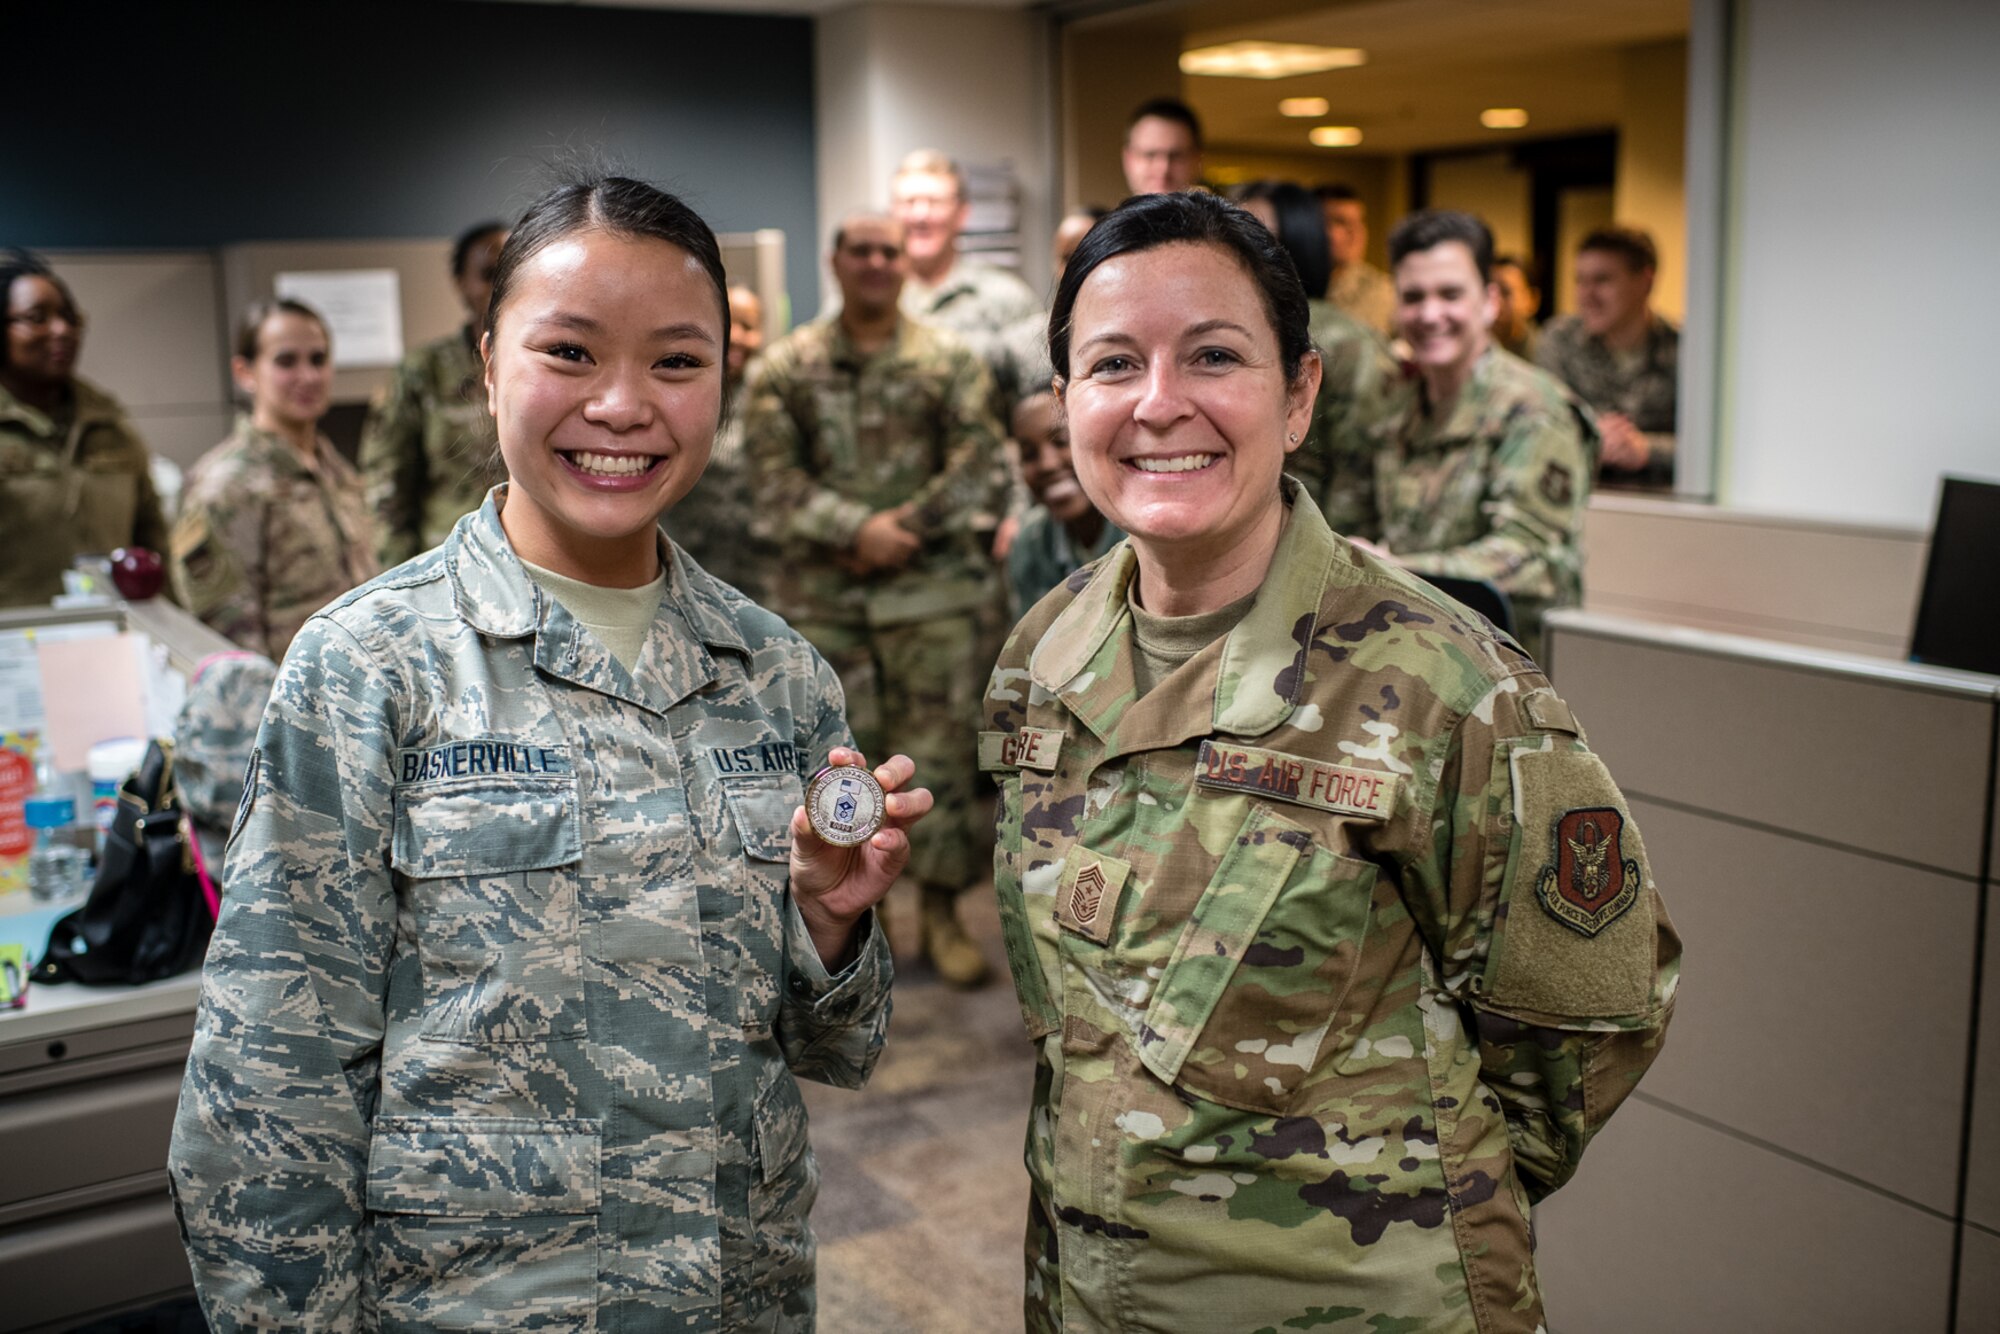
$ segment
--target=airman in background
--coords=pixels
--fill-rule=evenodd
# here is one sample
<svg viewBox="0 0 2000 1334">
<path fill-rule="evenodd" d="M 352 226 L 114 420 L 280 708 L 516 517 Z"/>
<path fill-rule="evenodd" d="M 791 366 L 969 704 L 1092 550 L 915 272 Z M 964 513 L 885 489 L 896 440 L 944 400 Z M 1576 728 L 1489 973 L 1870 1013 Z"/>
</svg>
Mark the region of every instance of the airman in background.
<svg viewBox="0 0 2000 1334">
<path fill-rule="evenodd" d="M 1658 265 L 1657 250 L 1651 236 L 1633 228 L 1607 227 L 1593 231 L 1582 240 L 1576 262 L 1576 313 L 1551 321 L 1537 347 L 1536 360 L 1596 410 L 1604 442 L 1602 465 L 1605 478 L 1661 486 L 1671 484 L 1677 423 L 1678 329 L 1650 308 Z"/>
<path fill-rule="evenodd" d="M 1199 118 L 1189 106 L 1175 98 L 1161 97 L 1144 102 L 1131 113 L 1122 153 L 1122 165 L 1128 188 L 1133 195 L 1181 191 L 1194 187 L 1202 176 L 1203 134 Z"/>
<path fill-rule="evenodd" d="M 407 354 L 386 391 L 372 404 L 360 446 L 360 460 L 376 522 L 377 552 L 384 569 L 440 544 L 460 516 L 478 509 L 491 485 L 504 479 L 488 407 L 479 347 L 496 266 L 509 229 L 494 220 L 471 227 L 456 240 L 451 257 L 452 274 L 467 313 L 464 327 Z"/>
<path fill-rule="evenodd" d="M 1541 618 L 1546 608 L 1580 602 L 1582 583 L 1581 528 L 1599 440 L 1590 413 L 1549 375 L 1492 346 L 1491 329 L 1499 299 L 1491 274 L 1491 235 L 1479 218 L 1452 210 L 1424 210 L 1401 221 L 1389 239 L 1399 298 L 1399 328 L 1409 344 L 1418 382 L 1409 408 L 1379 431 L 1375 478 L 1378 552 L 1416 572 L 1490 581 L 1511 598 L 1523 647 L 1539 655 Z"/>
<path fill-rule="evenodd" d="M 711 574 L 738 588 L 754 601 L 764 601 L 769 549 L 767 542 L 752 539 L 757 527 L 743 428 L 745 410 L 744 385 L 764 342 L 764 305 L 755 290 L 741 283 L 729 287 L 730 341 L 726 371 L 727 405 L 706 470 L 695 490 L 669 514 L 665 524 L 674 540 Z"/>
<path fill-rule="evenodd" d="M 1543 328 L 1537 316 L 1542 300 L 1541 286 L 1533 258 L 1510 255 L 1496 255 L 1493 262 L 1493 276 L 1500 295 L 1500 303 L 1493 331 L 1494 340 L 1508 352 L 1530 363 L 1536 362 L 1536 348 Z"/>
<path fill-rule="evenodd" d="M 1386 337 L 1394 335 L 1392 320 L 1396 304 L 1394 287 L 1387 275 L 1366 260 L 1368 233 L 1365 203 L 1351 186 L 1337 183 L 1318 187 L 1324 222 L 1333 259 L 1333 274 L 1325 292 L 1326 298 L 1361 323 Z"/>
<path fill-rule="evenodd" d="M 892 218 L 860 215 L 845 222 L 834 237 L 831 267 L 842 293 L 841 309 L 793 332 L 770 349 L 749 388 L 744 430 L 762 520 L 772 526 L 780 544 L 770 603 L 833 664 L 845 688 L 849 720 L 860 748 L 878 755 L 889 724 L 936 796 L 934 812 L 914 835 L 910 874 L 922 886 L 924 949 L 943 978 L 956 985 L 977 985 L 987 974 L 985 959 L 957 923 L 956 897 L 979 873 L 974 864 L 987 844 L 973 812 L 976 757 L 969 730 L 986 664 L 977 662 L 978 614 L 996 599 L 996 575 L 985 541 L 1004 502 L 990 375 L 973 351 L 951 333 L 909 319 L 897 305 L 906 269 L 903 227 Z"/>
</svg>

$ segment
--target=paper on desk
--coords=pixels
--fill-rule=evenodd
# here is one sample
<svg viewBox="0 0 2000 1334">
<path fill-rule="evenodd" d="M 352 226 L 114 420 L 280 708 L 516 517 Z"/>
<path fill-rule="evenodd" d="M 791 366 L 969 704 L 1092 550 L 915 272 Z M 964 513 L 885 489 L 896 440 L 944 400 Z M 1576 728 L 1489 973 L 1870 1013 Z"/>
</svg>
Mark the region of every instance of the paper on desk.
<svg viewBox="0 0 2000 1334">
<path fill-rule="evenodd" d="M 39 637 L 36 646 L 45 719 L 44 736 L 53 748 L 56 769 L 69 772 L 87 769 L 89 748 L 101 740 L 149 736 L 146 684 L 150 668 L 150 643 L 144 635 L 127 632 L 85 639 Z"/>
<path fill-rule="evenodd" d="M 0 732 L 41 733 L 44 721 L 40 672 L 35 645 L 39 642 L 108 637 L 119 632 L 116 621 L 107 620 L 40 626 L 23 630 L 0 631 Z"/>
</svg>

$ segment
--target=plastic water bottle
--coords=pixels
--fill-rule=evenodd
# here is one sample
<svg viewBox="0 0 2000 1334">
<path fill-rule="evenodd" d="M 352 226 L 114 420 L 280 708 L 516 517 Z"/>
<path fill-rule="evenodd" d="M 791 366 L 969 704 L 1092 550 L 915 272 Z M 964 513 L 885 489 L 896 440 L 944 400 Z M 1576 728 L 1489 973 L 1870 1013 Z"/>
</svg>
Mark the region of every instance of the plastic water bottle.
<svg viewBox="0 0 2000 1334">
<path fill-rule="evenodd" d="M 28 859 L 31 895 L 38 901 L 53 903 L 67 900 L 83 888 L 88 855 L 71 840 L 76 821 L 74 798 L 67 795 L 54 795 L 45 790 L 30 798 L 24 804 L 25 822 L 34 833 L 35 842 Z"/>
</svg>

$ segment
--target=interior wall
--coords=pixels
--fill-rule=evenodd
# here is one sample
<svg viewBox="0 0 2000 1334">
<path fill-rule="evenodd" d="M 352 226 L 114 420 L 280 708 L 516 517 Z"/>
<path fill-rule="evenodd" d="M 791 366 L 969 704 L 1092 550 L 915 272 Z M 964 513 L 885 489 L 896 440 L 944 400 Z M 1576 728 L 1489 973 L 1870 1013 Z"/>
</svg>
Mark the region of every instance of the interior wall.
<svg viewBox="0 0 2000 1334">
<path fill-rule="evenodd" d="M 1811 0 L 1739 0 L 1725 284 L 1722 500 L 1727 504 L 1803 514 L 1928 527 L 1942 472 L 2000 478 L 2000 429 L 1992 410 L 1992 323 L 2000 302 L 2000 266 L 1993 261 L 1992 219 L 2000 213 L 2000 156 L 1991 147 L 2000 105 L 1992 58 L 2000 46 L 2000 8 L 1982 0 L 1911 0 L 1895 7 L 1831 6 Z"/>
<path fill-rule="evenodd" d="M 1150 98 L 1182 95 L 1178 34 L 1127 23 L 1110 26 L 1080 22 L 1065 25 L 1061 31 L 1060 54 L 1062 190 L 1064 208 L 1088 204 L 1115 205 L 1127 196 L 1120 155 L 1131 110 Z"/>
<path fill-rule="evenodd" d="M 1653 296 L 1654 309 L 1677 323 L 1684 319 L 1686 291 L 1686 147 L 1688 43 L 1683 40 L 1627 47 L 1619 53 L 1623 108 L 1621 117 L 1613 212 L 1619 222 L 1647 230 L 1655 240 L 1661 258 Z"/>
<path fill-rule="evenodd" d="M 849 212 L 886 208 L 891 175 L 903 155 L 916 148 L 938 148 L 964 163 L 1010 164 L 1021 191 L 1022 273 L 1038 290 L 1049 270 L 1049 244 L 1056 219 L 1050 160 L 1052 86 L 1048 68 L 1047 20 L 1031 10 L 872 4 L 835 11 L 817 20 L 817 112 L 819 228 L 807 250 L 821 274 L 822 290 L 832 296 L 823 265 L 831 229 Z"/>
<path fill-rule="evenodd" d="M 38 95 L 22 98 L 0 165 L 0 242 L 48 249 L 205 250 L 250 240 L 448 237 L 481 217 L 515 214 L 548 183 L 544 163 L 567 152 L 601 152 L 619 167 L 678 190 L 720 232 L 775 227 L 802 239 L 814 231 L 813 28 L 806 18 L 507 3 L 389 5 L 359 0 L 336 9 L 217 0 L 192 20 L 184 6 L 140 5 L 109 12 L 92 5 L 9 6 L 7 46 L 48 62 Z M 788 282 L 808 313 L 816 303 L 812 245 L 794 246 Z"/>
<path fill-rule="evenodd" d="M 1495 252 L 1520 255 L 1533 252 L 1532 209 L 1532 183 L 1530 173 L 1514 164 L 1510 151 L 1500 150 L 1475 155 L 1439 157 L 1431 162 L 1429 187 L 1431 207 L 1468 211 L 1482 218 L 1493 233 Z"/>
</svg>

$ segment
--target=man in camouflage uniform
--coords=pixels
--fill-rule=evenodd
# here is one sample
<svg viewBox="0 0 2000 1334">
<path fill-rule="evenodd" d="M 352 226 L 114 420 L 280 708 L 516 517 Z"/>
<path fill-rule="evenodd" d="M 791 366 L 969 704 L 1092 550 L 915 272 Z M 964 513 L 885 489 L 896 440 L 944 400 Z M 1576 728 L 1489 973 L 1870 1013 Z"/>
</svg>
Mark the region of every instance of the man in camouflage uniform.
<svg viewBox="0 0 2000 1334">
<path fill-rule="evenodd" d="M 891 214 L 903 227 L 910 271 L 899 302 L 905 316 L 952 331 L 986 363 L 997 387 L 996 416 L 1005 421 L 1033 367 L 1021 364 L 1019 329 L 1032 326 L 1044 315 L 1035 293 L 1014 273 L 960 254 L 959 243 L 970 209 L 961 172 L 954 160 L 937 150 L 921 149 L 906 155 L 891 182 Z"/>
<path fill-rule="evenodd" d="M 1390 240 L 1400 298 L 1399 322 L 1419 378 L 1406 411 L 1377 430 L 1375 473 L 1376 541 L 1393 560 L 1416 572 L 1490 581 L 1511 599 L 1522 646 L 1538 655 L 1542 614 L 1548 607 L 1579 603 L 1582 585 L 1581 529 L 1598 443 L 1591 415 L 1555 380 L 1491 344 L 1490 330 L 1499 299 L 1490 278 L 1491 238 L 1483 223 L 1468 214 L 1428 209 L 1400 222 Z"/>
<path fill-rule="evenodd" d="M 1322 358 L 1322 377 L 1306 439 L 1287 461 L 1286 471 L 1299 479 L 1335 531 L 1350 537 L 1374 538 L 1379 534 L 1374 502 L 1374 449 L 1379 430 L 1405 413 L 1413 389 L 1380 336 L 1328 301 L 1310 301 L 1310 335 Z"/>
<path fill-rule="evenodd" d="M 1295 482 L 1285 483 L 1291 512 L 1264 582 L 1240 623 L 1142 694 L 1129 591 L 1138 563 L 1129 545 L 1044 600 L 1016 630 L 989 685 L 980 763 L 1000 776 L 1003 796 L 995 877 L 1008 955 L 1040 1064 L 1025 1151 L 1032 1184 L 1026 1310 L 1029 1331 L 1455 1331 L 1519 1334 L 1545 1329 L 1532 1258 L 1530 1206 L 1571 1178 L 1585 1147 L 1658 1053 L 1675 994 L 1680 955 L 1628 807 L 1572 715 L 1532 660 L 1423 583 L 1336 538 Z"/>
<path fill-rule="evenodd" d="M 1606 479 L 1662 487 L 1671 485 L 1677 418 L 1678 329 L 1649 308 L 1657 270 L 1657 250 L 1649 234 L 1632 228 L 1608 227 L 1593 231 L 1582 240 L 1576 262 L 1576 313 L 1553 320 L 1542 334 L 1534 358 L 1595 410 L 1604 441 L 1602 464 Z"/>
<path fill-rule="evenodd" d="M 508 234 L 505 225 L 493 221 L 475 226 L 457 238 L 451 260 L 453 277 L 469 317 L 463 328 L 407 354 L 386 391 L 371 406 L 359 453 L 375 520 L 380 565 L 389 568 L 441 543 L 459 517 L 478 508 L 492 485 L 504 478 L 488 406 L 479 346 L 497 263 Z"/>
<path fill-rule="evenodd" d="M 330 601 L 378 574 L 372 524 L 360 475 L 323 435 L 309 463 L 283 437 L 259 429 L 243 414 L 229 438 L 204 455 L 189 475 L 173 534 L 172 573 L 181 600 L 193 614 L 244 649 L 280 661 L 305 621 Z"/>
<path fill-rule="evenodd" d="M 1396 301 L 1394 285 L 1389 277 L 1366 260 L 1368 233 L 1365 204 L 1352 187 L 1340 183 L 1320 187 L 1318 191 L 1334 263 L 1333 273 L 1326 295 L 1328 301 L 1381 336 L 1392 336 Z"/>
<path fill-rule="evenodd" d="M 874 755 L 889 724 L 935 797 L 934 811 L 914 837 L 910 872 L 922 887 L 924 949 L 947 982 L 972 987 L 987 974 L 984 959 L 956 921 L 955 897 L 975 878 L 974 851 L 982 842 L 974 807 L 975 759 L 966 724 L 977 712 L 977 616 L 999 593 L 984 539 L 1004 499 L 995 483 L 1000 434 L 990 414 L 991 378 L 971 350 L 951 334 L 906 318 L 897 307 L 905 270 L 902 229 L 891 218 L 851 218 L 835 235 L 831 265 L 843 297 L 839 311 L 796 330 L 771 348 L 750 385 L 745 432 L 763 516 L 780 538 L 781 562 L 773 577 L 772 604 L 829 659 L 845 684 L 851 724 L 863 750 Z"/>
<path fill-rule="evenodd" d="M 696 490 L 681 501 L 663 521 L 674 540 L 711 574 L 736 587 L 755 602 L 765 602 L 770 552 L 768 544 L 751 536 L 758 528 L 743 431 L 747 371 L 764 344 L 763 303 L 754 290 L 739 283 L 728 288 L 730 326 L 726 381 L 726 408 L 704 472 Z"/>
<path fill-rule="evenodd" d="M 437 548 L 310 620 L 280 672 L 246 780 L 168 1167 L 198 1292 L 215 1331 L 380 1329 L 810 1331 L 815 1243 L 806 1219 L 818 1184 L 797 1077 L 856 1087 L 874 1063 L 889 1021 L 890 956 L 870 913 L 838 972 L 822 962 L 798 908 L 791 822 L 806 777 L 849 740 L 834 675 L 781 621 L 666 551 L 667 590 L 633 671 L 532 582 L 500 526 L 504 489 Z"/>
</svg>

